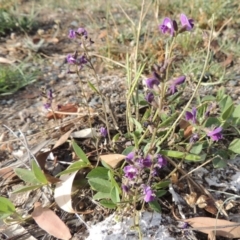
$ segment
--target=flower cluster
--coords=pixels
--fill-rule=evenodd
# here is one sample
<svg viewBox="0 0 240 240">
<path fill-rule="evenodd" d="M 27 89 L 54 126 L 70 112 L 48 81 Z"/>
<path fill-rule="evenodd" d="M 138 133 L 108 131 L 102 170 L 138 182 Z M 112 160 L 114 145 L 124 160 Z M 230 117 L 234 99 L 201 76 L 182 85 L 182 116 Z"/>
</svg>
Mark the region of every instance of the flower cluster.
<svg viewBox="0 0 240 240">
<path fill-rule="evenodd" d="M 73 54 L 68 54 L 66 58 L 66 61 L 69 65 L 68 73 L 75 73 L 81 70 L 83 67 L 85 65 L 90 61 L 85 53 L 79 56 L 78 51 L 74 51 L 76 52 Z M 71 39 L 80 39 L 79 45 L 85 48 L 89 45 L 93 44 L 94 42 L 90 39 L 88 37 L 88 33 L 85 28 L 78 28 L 76 31 L 72 29 L 69 32 L 69 33 L 68 37 Z M 77 66 L 77 69 L 71 70 L 70 71 L 70 66 Z"/>
<path fill-rule="evenodd" d="M 45 104 L 43 104 L 45 109 L 49 109 L 51 107 L 53 99 L 53 93 L 52 89 L 50 89 L 46 91 L 46 96 L 44 96 L 47 100 Z"/>
<path fill-rule="evenodd" d="M 215 127 L 215 128 L 211 130 L 212 129 L 201 128 L 201 126 L 198 126 L 198 127 L 200 130 L 203 129 L 205 133 L 206 133 L 208 137 L 210 137 L 212 141 L 218 141 L 223 138 L 222 131 L 222 127 Z M 190 111 L 186 111 L 185 116 L 186 121 L 188 121 L 193 124 L 196 125 L 196 124 L 199 125 L 198 123 L 197 116 L 197 111 L 196 107 L 193 107 L 191 113 Z M 197 133 L 193 133 L 190 139 L 190 142 L 195 142 L 199 140 L 199 134 Z M 208 108 L 204 115 L 205 115 L 205 119 L 204 120 L 206 121 L 210 114 L 209 112 L 209 108 Z"/>
<path fill-rule="evenodd" d="M 147 172 L 153 176 L 154 176 L 158 175 L 159 169 L 160 169 L 167 165 L 167 161 L 166 160 L 162 155 L 158 154 L 154 157 L 155 156 L 148 155 L 145 157 L 140 156 L 135 153 L 137 152 L 130 152 L 126 157 L 126 161 L 128 165 L 124 167 L 123 172 L 127 183 L 123 185 L 122 186 L 123 191 L 130 195 L 133 193 L 133 189 L 139 188 L 143 198 L 145 202 L 150 202 L 154 200 L 155 199 L 155 195 L 153 189 L 151 188 L 151 184 L 146 185 L 143 181 L 142 176 L 143 176 L 145 172 Z"/>
<path fill-rule="evenodd" d="M 174 20 L 172 20 L 169 18 L 168 17 L 164 18 L 163 23 L 159 26 L 159 30 L 164 34 L 169 34 L 173 37 L 177 35 L 179 33 L 186 31 L 190 31 L 192 30 L 194 26 L 194 22 L 193 19 L 189 19 L 185 14 L 181 14 L 180 17 L 181 27 L 179 30 L 178 27 L 177 22 Z"/>
</svg>

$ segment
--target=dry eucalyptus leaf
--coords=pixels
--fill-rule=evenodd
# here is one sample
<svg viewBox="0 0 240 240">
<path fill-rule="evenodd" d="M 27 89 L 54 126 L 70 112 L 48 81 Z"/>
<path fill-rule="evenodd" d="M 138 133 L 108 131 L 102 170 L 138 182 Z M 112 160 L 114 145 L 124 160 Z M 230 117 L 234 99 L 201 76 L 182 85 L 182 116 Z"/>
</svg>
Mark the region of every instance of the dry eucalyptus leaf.
<svg viewBox="0 0 240 240">
<path fill-rule="evenodd" d="M 32 216 L 35 221 L 41 229 L 42 229 L 52 236 L 53 236 L 60 239 L 67 240 L 71 238 L 72 237 L 69 229 L 65 224 L 52 210 L 45 208 L 43 208 L 39 202 L 36 202 L 34 205 L 34 212 L 33 210 Z"/>
<path fill-rule="evenodd" d="M 231 222 L 227 220 L 223 220 L 214 218 L 202 217 L 195 217 L 197 218 L 193 218 L 184 220 L 184 222 L 186 222 L 193 227 L 193 230 L 199 231 L 205 233 L 209 235 L 209 239 L 214 239 L 216 235 L 217 236 L 220 236 L 228 238 L 239 238 L 240 236 L 240 223 L 235 222 Z"/>
<path fill-rule="evenodd" d="M 67 141 L 73 130 L 72 128 L 71 130 L 70 130 L 61 136 L 56 142 L 53 148 L 54 149 L 65 143 Z"/>
<path fill-rule="evenodd" d="M 93 138 L 98 136 L 99 135 L 96 130 L 95 128 L 85 128 L 87 129 L 84 129 L 77 131 L 74 132 L 70 135 L 74 138 Z"/>
<path fill-rule="evenodd" d="M 72 200 L 71 196 L 72 190 L 72 185 L 75 177 L 78 171 L 76 171 L 74 172 L 69 174 L 65 174 L 61 176 L 60 175 L 60 180 L 62 180 L 62 182 L 56 184 L 56 187 L 54 193 L 54 198 L 59 207 L 63 210 L 69 213 L 76 213 L 72 206 Z"/>
<path fill-rule="evenodd" d="M 116 168 L 121 161 L 126 158 L 126 156 L 121 154 L 110 154 L 108 155 L 102 155 L 101 154 L 100 159 L 103 161 L 113 168 Z"/>
</svg>

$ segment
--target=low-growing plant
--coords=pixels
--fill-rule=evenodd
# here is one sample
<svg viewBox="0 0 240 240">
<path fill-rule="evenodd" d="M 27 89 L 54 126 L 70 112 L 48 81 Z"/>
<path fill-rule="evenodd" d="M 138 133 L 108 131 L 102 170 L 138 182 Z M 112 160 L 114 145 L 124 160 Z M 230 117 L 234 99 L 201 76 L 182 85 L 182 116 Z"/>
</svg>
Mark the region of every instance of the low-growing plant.
<svg viewBox="0 0 240 240">
<path fill-rule="evenodd" d="M 67 55 L 66 60 L 69 65 L 68 73 L 79 75 L 79 83 L 85 99 L 82 103 L 91 112 L 86 103 L 87 99 L 80 76 L 82 69 L 87 68 L 96 79 L 95 83 L 87 81 L 89 88 L 100 97 L 104 116 L 100 119 L 101 123 L 100 134 L 93 137 L 96 143 L 97 163 L 90 161 L 87 155 L 75 141 L 71 141 L 71 145 L 79 159 L 62 172 L 58 176 L 70 174 L 85 168 L 88 172 L 86 176 L 88 184 L 94 192 L 93 199 L 98 201 L 104 207 L 114 209 L 130 209 L 132 214 L 149 206 L 153 211 L 161 212 L 160 198 L 166 195 L 170 180 L 171 173 L 179 170 L 180 163 L 192 163 L 196 165 L 211 161 L 215 168 L 225 167 L 228 161 L 240 152 L 240 134 L 239 130 L 240 118 L 240 105 L 236 105 L 228 94 L 226 94 L 224 88 L 219 88 L 216 94 L 209 95 L 199 94 L 199 88 L 209 65 L 211 36 L 209 39 L 208 46 L 205 53 L 206 57 L 201 70 L 201 74 L 192 75 L 187 73 L 187 67 L 184 73 L 175 73 L 173 65 L 177 62 L 176 43 L 182 35 L 191 35 L 194 30 L 195 21 L 184 14 L 180 14 L 180 23 L 168 17 L 164 18 L 162 23 L 159 27 L 160 36 L 168 36 L 165 48 L 165 57 L 163 61 L 153 66 L 151 76 L 143 81 L 146 90 L 140 92 L 141 78 L 145 65 L 138 62 L 137 55 L 133 59 L 134 63 L 127 55 L 126 66 L 127 75 L 126 116 L 125 128 L 119 128 L 119 124 L 106 97 L 101 90 L 99 77 L 89 50 L 94 44 L 86 29 L 81 27 L 76 30 L 70 29 L 69 38 L 76 42 L 76 52 Z M 15 171 L 20 178 L 27 182 L 31 175 L 31 190 L 49 183 L 33 160 L 32 171 L 19 169 Z M 118 156 L 116 165 L 112 165 L 111 161 L 107 161 L 99 152 L 98 143 L 102 138 L 107 146 L 108 154 L 113 158 Z M 121 143 L 124 148 L 124 152 L 118 152 L 115 142 Z M 51 107 L 52 92 L 49 92 L 48 97 L 49 102 L 47 107 Z M 10 203 L 8 203 L 10 210 L 5 214 L 15 211 Z M 91 120 L 88 127 L 93 128 Z M 192 89 L 187 86 L 191 83 Z M 135 54 L 139 52 L 135 49 Z M 129 145 L 124 145 L 125 141 Z"/>
<path fill-rule="evenodd" d="M 35 28 L 36 28 L 37 24 L 36 19 L 37 14 L 34 9 L 34 6 L 32 9 L 30 13 L 28 14 L 19 12 L 19 6 L 15 5 L 12 4 L 12 6 L 7 8 L 0 8 L 0 23 L 1 21 L 0 30 L 0 34 L 5 34 L 14 31 L 18 30 L 19 31 L 27 32 Z"/>
<path fill-rule="evenodd" d="M 19 65 L 3 66 L 0 69 L 0 95 L 7 95 L 12 94 L 21 88 L 31 83 L 35 82 L 37 77 L 38 71 L 29 71 L 26 64 L 23 63 Z"/>
</svg>

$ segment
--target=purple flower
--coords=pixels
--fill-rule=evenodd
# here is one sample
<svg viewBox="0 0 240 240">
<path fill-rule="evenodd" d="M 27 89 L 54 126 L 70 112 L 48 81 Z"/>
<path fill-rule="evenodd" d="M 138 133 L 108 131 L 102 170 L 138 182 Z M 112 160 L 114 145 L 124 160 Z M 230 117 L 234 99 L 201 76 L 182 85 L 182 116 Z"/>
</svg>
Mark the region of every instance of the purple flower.
<svg viewBox="0 0 240 240">
<path fill-rule="evenodd" d="M 188 19 L 186 15 L 185 14 L 181 14 L 180 16 L 180 20 L 182 25 L 186 30 L 186 31 L 190 31 L 192 30 L 194 26 L 194 22 L 193 19 Z"/>
<path fill-rule="evenodd" d="M 100 129 L 100 133 L 102 137 L 106 138 L 108 133 L 106 128 L 102 127 Z"/>
<path fill-rule="evenodd" d="M 79 65 L 83 65 L 87 63 L 88 61 L 85 55 L 83 54 L 78 60 Z"/>
<path fill-rule="evenodd" d="M 51 107 L 51 103 L 49 102 L 48 102 L 44 104 L 43 105 L 45 109 L 49 109 Z"/>
<path fill-rule="evenodd" d="M 146 167 L 147 168 L 151 167 L 152 163 L 152 160 L 150 155 L 148 155 L 144 158 L 140 158 L 138 161 L 139 165 L 143 168 Z"/>
<path fill-rule="evenodd" d="M 154 85 L 158 86 L 160 82 L 157 78 L 153 77 L 151 78 L 147 78 L 149 79 L 145 80 L 146 86 L 151 89 L 153 89 Z"/>
<path fill-rule="evenodd" d="M 186 111 L 185 117 L 187 121 L 191 120 L 195 125 L 197 121 L 196 114 L 197 116 L 197 109 L 194 107 L 193 106 L 192 112 Z"/>
<path fill-rule="evenodd" d="M 145 98 L 148 103 L 152 103 L 154 99 L 154 95 L 151 91 L 151 93 L 148 93 L 145 97 Z"/>
<path fill-rule="evenodd" d="M 194 133 L 191 137 L 190 139 L 190 143 L 194 143 L 198 141 L 199 139 L 199 135 L 196 133 Z"/>
<path fill-rule="evenodd" d="M 150 187 L 151 186 L 144 186 L 143 192 L 144 194 L 144 201 L 146 202 L 150 202 L 154 200 L 155 199 L 155 195 Z"/>
<path fill-rule="evenodd" d="M 161 168 L 167 165 L 167 161 L 162 155 L 158 154 L 157 157 L 157 165 L 160 169 Z"/>
<path fill-rule="evenodd" d="M 68 54 L 66 59 L 67 61 L 67 63 L 72 64 L 76 64 L 76 61 L 75 56 L 71 55 L 73 54 Z"/>
<path fill-rule="evenodd" d="M 127 166 L 125 166 L 123 170 L 125 174 L 125 176 L 131 180 L 131 179 L 135 178 L 136 174 L 137 176 L 138 171 L 136 167 L 129 165 Z"/>
<path fill-rule="evenodd" d="M 76 38 L 76 34 L 74 30 L 70 29 L 69 32 L 68 38 L 69 37 L 71 39 L 72 39 Z"/>
<path fill-rule="evenodd" d="M 78 34 L 85 37 L 86 39 L 88 36 L 88 34 L 85 28 L 80 28 L 82 27 L 78 28 L 79 29 L 75 32 Z"/>
<path fill-rule="evenodd" d="M 132 161 L 134 159 L 135 155 L 135 153 L 134 152 L 130 152 L 126 157 L 126 161 Z"/>
<path fill-rule="evenodd" d="M 176 86 L 181 84 L 185 82 L 186 76 L 182 75 L 184 76 L 181 76 L 171 82 L 171 85 L 169 87 L 169 93 L 172 94 L 176 93 L 177 91 L 177 90 Z"/>
<path fill-rule="evenodd" d="M 48 93 L 47 94 L 47 98 L 50 100 L 54 99 L 53 98 L 53 93 L 52 89 L 49 89 Z"/>
<path fill-rule="evenodd" d="M 127 193 L 127 191 L 128 193 L 130 189 L 129 188 L 127 185 L 122 185 L 122 190 Z"/>
<path fill-rule="evenodd" d="M 173 22 L 170 18 L 166 17 L 167 18 L 164 18 L 163 22 L 159 27 L 159 31 L 160 29 L 163 34 L 169 33 L 172 36 L 174 36 L 175 31 L 174 27 L 174 23 Z"/>
<path fill-rule="evenodd" d="M 218 127 L 213 130 L 209 130 L 207 133 L 207 137 L 208 136 L 210 137 L 212 141 L 217 141 L 223 138 L 222 133 L 222 127 Z"/>
</svg>

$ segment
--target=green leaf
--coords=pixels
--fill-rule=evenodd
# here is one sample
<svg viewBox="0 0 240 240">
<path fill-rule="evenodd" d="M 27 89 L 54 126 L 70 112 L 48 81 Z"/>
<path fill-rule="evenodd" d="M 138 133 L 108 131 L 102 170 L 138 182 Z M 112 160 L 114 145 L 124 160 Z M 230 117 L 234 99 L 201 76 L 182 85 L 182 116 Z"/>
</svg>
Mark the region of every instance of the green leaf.
<svg viewBox="0 0 240 240">
<path fill-rule="evenodd" d="M 105 162 L 103 161 L 101 161 L 102 165 L 107 169 L 112 170 L 112 167 Z"/>
<path fill-rule="evenodd" d="M 118 188 L 114 187 L 113 187 L 110 193 L 112 202 L 115 203 L 116 203 L 120 202 L 120 198 Z"/>
<path fill-rule="evenodd" d="M 100 201 L 100 204 L 104 207 L 111 209 L 114 209 L 118 206 L 110 200 L 109 200 L 104 199 Z"/>
<path fill-rule="evenodd" d="M 226 159 L 221 158 L 223 157 L 218 156 L 213 159 L 213 164 L 214 168 L 225 168 L 227 166 L 227 162 Z"/>
<path fill-rule="evenodd" d="M 164 121 L 159 125 L 158 124 L 158 128 L 160 128 L 164 127 L 169 126 L 170 123 L 173 122 L 178 115 L 178 113 L 176 112 L 172 114 L 169 118 Z"/>
<path fill-rule="evenodd" d="M 159 190 L 155 193 L 158 198 L 159 198 L 165 195 L 168 191 L 164 190 Z"/>
<path fill-rule="evenodd" d="M 221 101 L 219 103 L 219 107 L 222 113 L 224 113 L 232 104 L 233 106 L 233 102 L 232 99 L 229 95 L 225 95 Z"/>
<path fill-rule="evenodd" d="M 234 111 L 234 105 L 233 104 L 231 105 L 223 112 L 221 116 L 223 120 L 225 120 L 229 119 Z"/>
<path fill-rule="evenodd" d="M 108 177 L 108 174 L 109 170 L 103 167 L 97 167 L 93 169 L 87 174 L 87 176 L 86 177 L 90 179 L 91 178 L 97 178 L 106 179 L 107 181 Z"/>
<path fill-rule="evenodd" d="M 91 89 L 99 95 L 100 93 L 99 92 L 93 84 L 89 81 L 88 80 L 88 84 Z"/>
<path fill-rule="evenodd" d="M 161 207 L 157 200 L 153 200 L 155 201 L 152 201 L 148 203 L 150 208 L 156 212 L 161 213 Z"/>
<path fill-rule="evenodd" d="M 39 182 L 43 184 L 47 184 L 48 182 L 48 181 L 45 176 L 44 174 L 37 164 L 33 159 L 32 161 L 32 170 L 36 178 Z"/>
<path fill-rule="evenodd" d="M 217 97 L 216 98 L 219 103 L 223 98 L 225 94 L 225 88 L 224 87 L 220 87 L 218 91 L 217 92 Z"/>
<path fill-rule="evenodd" d="M 221 125 L 221 123 L 219 119 L 214 117 L 210 117 L 206 120 L 205 125 L 206 128 L 211 128 L 213 126 L 217 126 Z"/>
<path fill-rule="evenodd" d="M 89 164 L 90 164 L 90 163 L 87 157 L 83 151 L 73 139 L 72 144 L 73 148 L 76 154 L 84 163 Z"/>
<path fill-rule="evenodd" d="M 143 129 L 141 123 L 139 123 L 136 119 L 132 118 L 130 118 L 130 120 L 136 127 L 136 131 L 140 133 L 144 130 Z"/>
<path fill-rule="evenodd" d="M 226 166 L 226 162 L 229 158 L 229 151 L 225 149 L 226 150 L 222 149 L 219 149 L 215 154 L 216 157 L 214 158 L 213 162 L 213 166 L 217 168 L 221 168 Z"/>
<path fill-rule="evenodd" d="M 154 189 L 160 189 L 168 187 L 171 182 L 169 181 L 171 180 L 163 180 L 165 181 L 161 181 L 155 184 L 154 184 L 153 188 L 154 186 Z"/>
<path fill-rule="evenodd" d="M 112 141 L 113 143 L 114 141 L 114 143 L 118 141 L 120 136 L 120 133 L 117 133 L 117 134 L 113 136 Z"/>
<path fill-rule="evenodd" d="M 130 146 L 125 149 L 124 150 L 122 153 L 122 154 L 127 156 L 130 152 L 134 151 L 135 147 L 134 146 Z"/>
<path fill-rule="evenodd" d="M 16 190 L 12 192 L 13 194 L 26 192 L 29 191 L 38 189 L 42 187 L 44 185 L 37 184 L 39 185 L 35 185 L 23 187 Z"/>
<path fill-rule="evenodd" d="M 216 97 L 209 95 L 205 96 L 204 96 L 201 101 L 202 103 L 205 102 L 215 101 L 216 99 Z"/>
<path fill-rule="evenodd" d="M 65 170 L 56 175 L 56 176 L 60 176 L 64 174 L 67 174 L 72 173 L 79 170 L 83 168 L 90 167 L 90 166 L 91 165 L 87 164 L 81 160 L 80 160 L 76 162 L 75 162 L 71 165 Z"/>
<path fill-rule="evenodd" d="M 38 184 L 39 182 L 37 178 L 35 176 L 33 172 L 33 171 L 25 169 L 20 168 L 16 168 L 15 170 L 14 168 L 14 171 L 20 179 L 22 179 L 24 182 L 34 184 Z"/>
<path fill-rule="evenodd" d="M 93 189 L 94 190 L 99 191 L 97 192 L 110 193 L 112 188 L 112 184 L 108 181 L 104 179 L 98 178 L 92 178 L 88 180 L 88 181 L 90 185 Z"/>
<path fill-rule="evenodd" d="M 240 154 L 240 139 L 234 139 L 230 144 L 228 148 L 230 150 L 235 153 Z"/>
<path fill-rule="evenodd" d="M 165 156 L 176 158 L 180 158 L 180 159 L 184 158 L 185 160 L 194 161 L 201 161 L 201 156 L 196 155 L 194 154 L 190 154 L 182 152 L 170 150 L 161 150 L 160 153 L 161 154 Z"/>
<path fill-rule="evenodd" d="M 201 153 L 203 146 L 203 144 L 201 143 L 195 143 L 194 145 L 193 143 L 192 149 L 191 147 L 190 153 L 197 155 Z"/>
<path fill-rule="evenodd" d="M 240 118 L 240 105 L 237 105 L 234 110 L 232 116 L 232 117 L 236 118 Z"/>
<path fill-rule="evenodd" d="M 107 193 L 97 192 L 93 197 L 94 200 L 98 200 L 102 199 L 111 198 L 111 197 L 110 193 Z"/>
<path fill-rule="evenodd" d="M 0 197 L 0 215 L 5 214 L 11 214 L 15 212 L 16 212 L 15 206 L 13 204 L 10 200 L 4 197 Z"/>
</svg>

